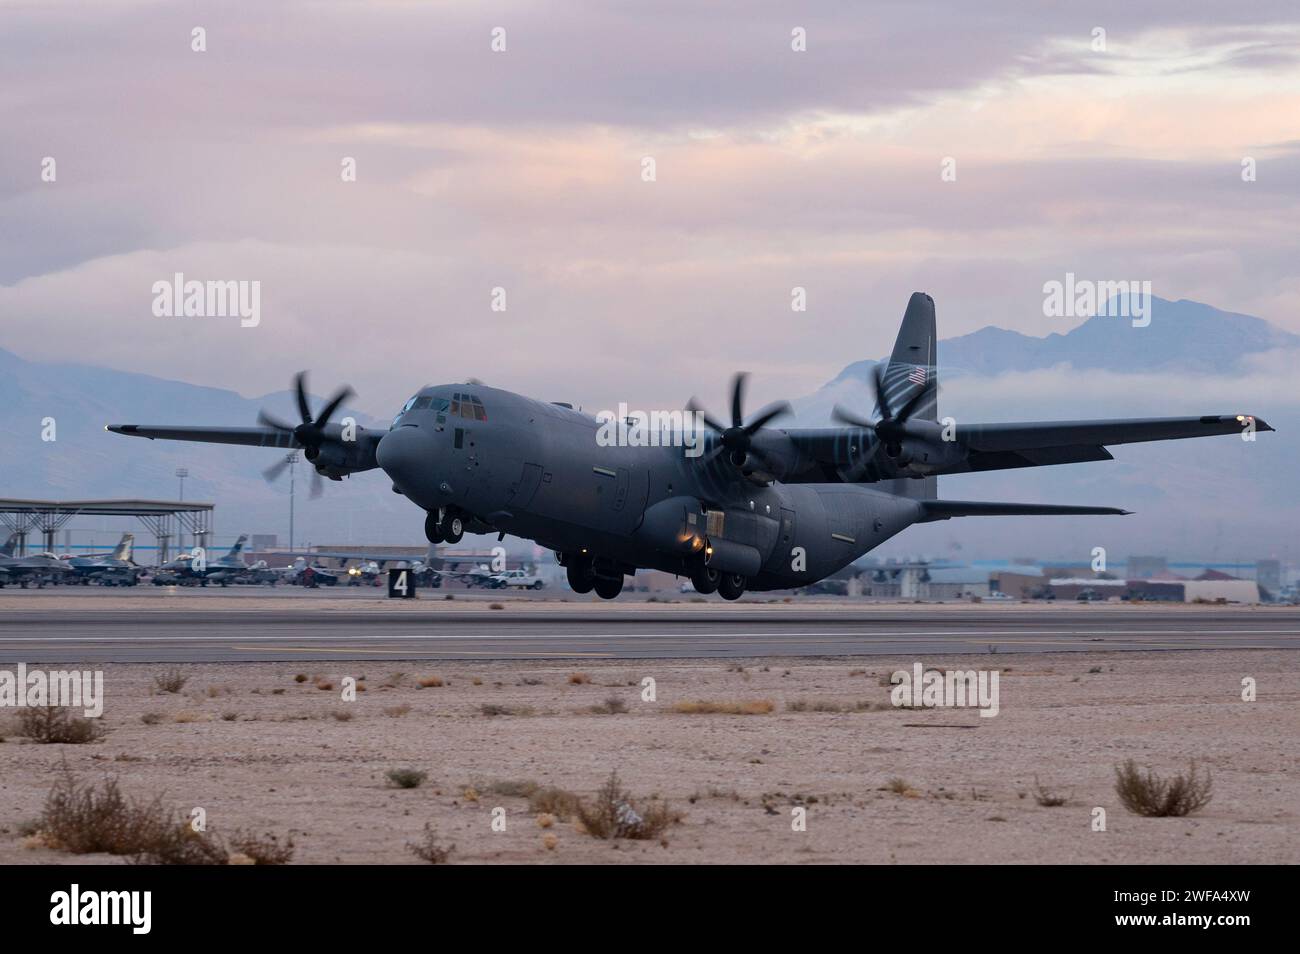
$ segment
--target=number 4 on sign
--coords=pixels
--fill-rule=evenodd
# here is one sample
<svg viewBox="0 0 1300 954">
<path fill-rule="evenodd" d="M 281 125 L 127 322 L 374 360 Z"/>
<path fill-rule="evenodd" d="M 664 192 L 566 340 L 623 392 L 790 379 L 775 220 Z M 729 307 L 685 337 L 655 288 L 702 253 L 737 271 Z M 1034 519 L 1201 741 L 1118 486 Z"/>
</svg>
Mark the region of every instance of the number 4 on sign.
<svg viewBox="0 0 1300 954">
<path fill-rule="evenodd" d="M 415 581 L 409 569 L 403 568 L 389 569 L 388 592 L 388 597 L 400 599 L 415 597 Z"/>
</svg>

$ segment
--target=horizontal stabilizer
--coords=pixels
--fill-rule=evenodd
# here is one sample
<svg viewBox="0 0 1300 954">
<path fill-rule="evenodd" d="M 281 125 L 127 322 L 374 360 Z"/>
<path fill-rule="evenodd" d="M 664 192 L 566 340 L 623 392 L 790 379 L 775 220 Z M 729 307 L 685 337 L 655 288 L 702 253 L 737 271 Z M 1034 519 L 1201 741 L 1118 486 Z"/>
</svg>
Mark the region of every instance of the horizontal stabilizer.
<svg viewBox="0 0 1300 954">
<path fill-rule="evenodd" d="M 944 500 L 919 501 L 924 514 L 920 522 L 926 522 L 968 516 L 1064 515 L 1126 515 L 1132 512 L 1117 508 L 1063 505 Z"/>
</svg>

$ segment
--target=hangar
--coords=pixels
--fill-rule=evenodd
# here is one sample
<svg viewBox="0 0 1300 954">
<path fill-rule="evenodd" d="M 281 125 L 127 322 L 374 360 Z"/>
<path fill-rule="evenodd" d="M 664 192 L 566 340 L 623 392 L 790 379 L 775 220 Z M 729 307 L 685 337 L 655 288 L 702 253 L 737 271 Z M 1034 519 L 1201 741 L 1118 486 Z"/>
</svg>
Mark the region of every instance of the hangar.
<svg viewBox="0 0 1300 954">
<path fill-rule="evenodd" d="M 183 533 L 192 534 L 195 545 L 205 547 L 211 534 L 214 503 L 128 499 L 73 500 L 67 501 L 12 499 L 0 498 L 0 525 L 8 531 L 19 535 L 15 554 L 22 556 L 27 552 L 27 535 L 34 529 L 42 534 L 44 551 L 54 552 L 56 533 L 73 518 L 79 516 L 122 516 L 138 518 L 157 539 L 159 565 L 168 561 L 174 539 L 179 547 Z"/>
</svg>

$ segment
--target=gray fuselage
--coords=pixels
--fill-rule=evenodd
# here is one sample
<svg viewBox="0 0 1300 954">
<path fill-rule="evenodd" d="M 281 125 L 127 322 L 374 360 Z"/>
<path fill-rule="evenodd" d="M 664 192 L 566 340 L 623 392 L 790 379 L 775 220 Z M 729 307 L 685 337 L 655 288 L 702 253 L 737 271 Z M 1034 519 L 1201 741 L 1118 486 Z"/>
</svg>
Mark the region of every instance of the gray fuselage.
<svg viewBox="0 0 1300 954">
<path fill-rule="evenodd" d="M 689 575 L 690 562 L 705 555 L 719 570 L 747 575 L 749 590 L 768 590 L 804 586 L 839 570 L 921 518 L 921 509 L 915 500 L 852 484 L 755 482 L 724 455 L 714 456 L 714 435 L 699 434 L 698 456 L 689 456 L 680 435 L 667 446 L 601 445 L 602 422 L 578 411 L 481 385 L 443 385 L 421 389 L 379 442 L 377 458 L 398 491 L 428 512 L 453 507 L 471 516 L 470 530 L 495 530 L 534 541 L 560 553 L 585 552 L 620 565 L 625 573 L 642 567 Z"/>
</svg>

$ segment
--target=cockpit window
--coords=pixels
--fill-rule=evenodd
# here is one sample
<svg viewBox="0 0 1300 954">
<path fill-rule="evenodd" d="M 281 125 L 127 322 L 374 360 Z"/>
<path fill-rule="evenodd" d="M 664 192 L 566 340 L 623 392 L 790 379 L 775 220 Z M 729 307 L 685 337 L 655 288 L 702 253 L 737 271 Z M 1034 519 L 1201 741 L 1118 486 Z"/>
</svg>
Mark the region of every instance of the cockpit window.
<svg viewBox="0 0 1300 954">
<path fill-rule="evenodd" d="M 486 421 L 487 417 L 484 405 L 477 396 L 464 393 L 458 393 L 453 396 L 450 407 L 451 415 L 471 420 Z"/>
<path fill-rule="evenodd" d="M 403 406 L 395 416 L 390 428 L 395 427 L 402 416 L 414 406 L 420 396 L 416 395 L 409 399 Z"/>
<path fill-rule="evenodd" d="M 484 406 L 481 401 L 476 395 L 462 394 L 459 409 L 459 414 L 462 418 L 479 421 L 485 421 L 487 417 Z"/>
<path fill-rule="evenodd" d="M 409 411 L 433 410 L 438 414 L 438 424 L 445 423 L 445 416 L 450 407 L 452 415 L 474 417 L 474 406 L 470 396 L 457 394 L 451 402 L 447 398 L 430 395 L 418 395 L 409 399 L 395 417 L 393 427 Z M 477 419 L 486 419 L 482 417 Z"/>
</svg>

